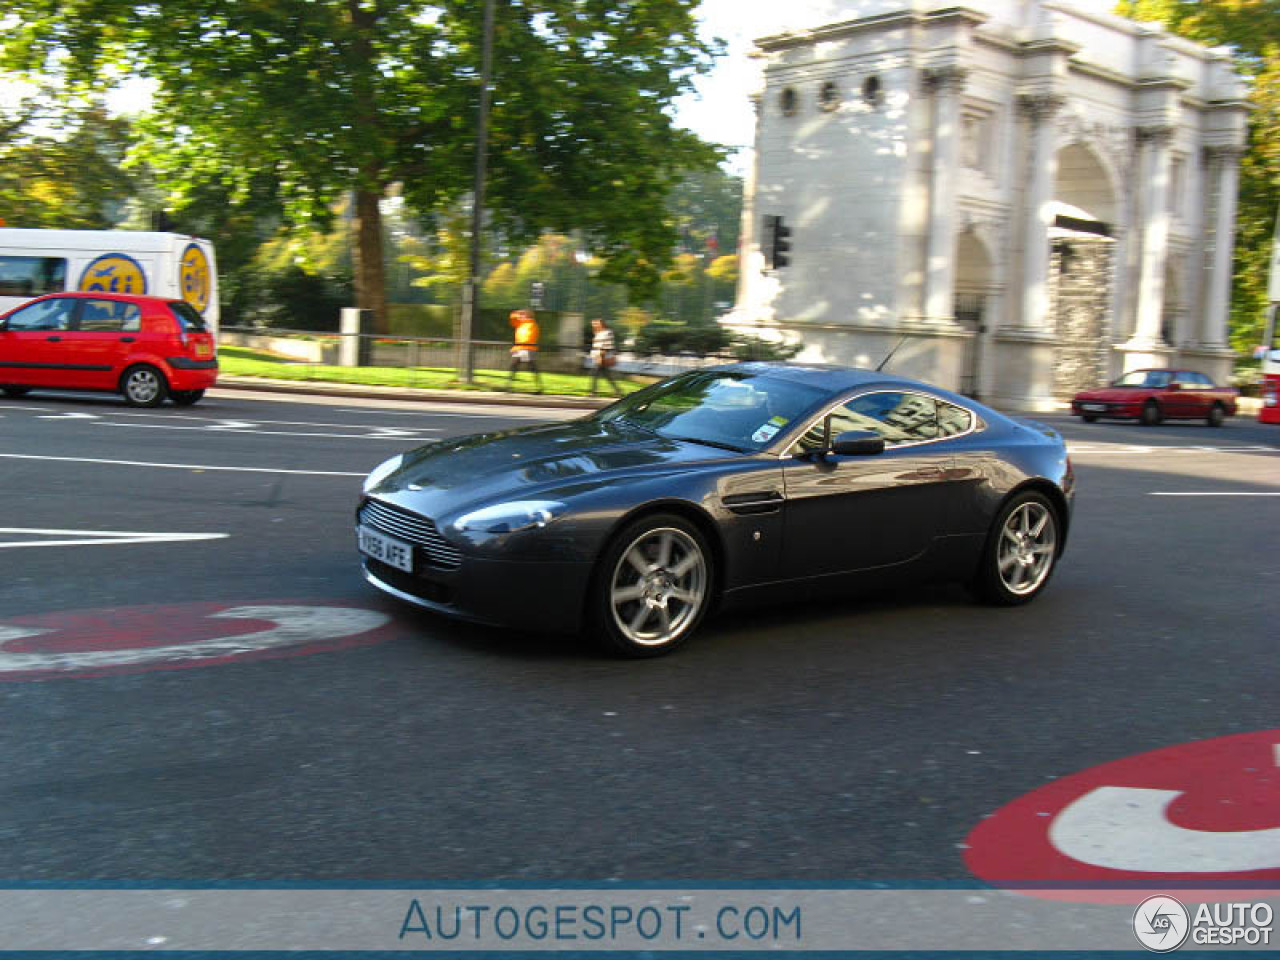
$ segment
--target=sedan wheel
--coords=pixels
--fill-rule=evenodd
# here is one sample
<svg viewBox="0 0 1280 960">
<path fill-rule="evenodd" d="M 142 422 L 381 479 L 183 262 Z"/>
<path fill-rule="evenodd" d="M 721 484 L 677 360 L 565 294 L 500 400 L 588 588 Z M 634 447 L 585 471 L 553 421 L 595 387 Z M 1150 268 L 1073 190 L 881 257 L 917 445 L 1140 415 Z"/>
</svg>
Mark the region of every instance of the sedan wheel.
<svg viewBox="0 0 1280 960">
<path fill-rule="evenodd" d="M 1001 605 L 1019 605 L 1030 601 L 1041 591 L 1048 581 L 1056 563 L 1059 540 L 1057 513 L 1047 499 L 1038 493 L 1028 492 L 1014 498 L 1001 512 L 992 529 L 975 583 L 978 593 L 985 599 Z"/>
<path fill-rule="evenodd" d="M 1223 425 L 1225 418 L 1225 411 L 1221 404 L 1214 403 L 1210 409 L 1206 419 L 1208 426 L 1216 428 Z"/>
<path fill-rule="evenodd" d="M 11 397 L 20 397 L 26 395 L 31 389 L 25 386 L 5 386 L 1 388 L 6 396 Z"/>
<path fill-rule="evenodd" d="M 128 405 L 144 407 L 156 407 L 163 403 L 168 393 L 167 385 L 163 375 L 153 367 L 141 365 L 127 369 L 121 380 L 121 391 Z"/>
<path fill-rule="evenodd" d="M 1140 423 L 1144 426 L 1154 426 L 1162 422 L 1163 416 L 1160 407 L 1154 400 L 1149 400 L 1143 405 L 1140 416 Z"/>
<path fill-rule="evenodd" d="M 600 640 L 613 652 L 634 657 L 656 656 L 669 651 L 691 635 L 710 604 L 712 578 L 710 554 L 700 533 L 680 517 L 661 515 L 641 519 L 619 535 L 606 553 L 593 599 L 594 615 L 592 619 Z"/>
</svg>

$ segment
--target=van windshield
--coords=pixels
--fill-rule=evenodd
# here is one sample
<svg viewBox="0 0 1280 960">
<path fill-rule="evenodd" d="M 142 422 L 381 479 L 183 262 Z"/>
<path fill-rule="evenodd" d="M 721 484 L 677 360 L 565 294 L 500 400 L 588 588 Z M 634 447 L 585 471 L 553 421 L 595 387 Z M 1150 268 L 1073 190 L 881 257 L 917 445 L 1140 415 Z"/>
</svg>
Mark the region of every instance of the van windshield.
<svg viewBox="0 0 1280 960">
<path fill-rule="evenodd" d="M 204 320 L 196 310 L 189 304 L 185 302 L 170 302 L 169 307 L 178 321 L 183 332 L 206 332 L 207 327 Z"/>
</svg>

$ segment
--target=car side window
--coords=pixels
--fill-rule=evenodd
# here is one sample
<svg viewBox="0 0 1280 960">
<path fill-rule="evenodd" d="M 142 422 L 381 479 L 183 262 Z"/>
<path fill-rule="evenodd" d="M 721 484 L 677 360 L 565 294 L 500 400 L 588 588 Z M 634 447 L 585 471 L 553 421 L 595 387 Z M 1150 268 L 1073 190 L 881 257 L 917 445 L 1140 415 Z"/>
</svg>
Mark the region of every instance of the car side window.
<svg viewBox="0 0 1280 960">
<path fill-rule="evenodd" d="M 969 432 L 974 426 L 974 414 L 968 410 L 954 404 L 940 400 L 936 402 L 938 434 L 941 437 L 957 436 Z"/>
<path fill-rule="evenodd" d="M 830 433 L 833 438 L 843 432 L 857 430 L 874 432 L 882 436 L 887 446 L 903 445 L 935 439 L 939 436 L 936 403 L 933 398 L 921 394 L 906 392 L 878 392 L 860 396 L 834 411 L 831 417 Z"/>
<path fill-rule="evenodd" d="M 11 314 L 8 320 L 8 329 L 15 331 L 56 331 L 69 329 L 76 305 L 76 300 L 67 298 L 54 298 L 33 303 Z"/>
<path fill-rule="evenodd" d="M 1211 379 L 1206 375 L 1202 373 L 1192 373 L 1193 382 L 1197 383 L 1201 388 L 1213 388 L 1214 385 Z"/>
<path fill-rule="evenodd" d="M 108 331 L 122 332 L 139 330 L 141 325 L 141 309 L 135 304 L 111 300 L 86 300 L 83 305 L 78 325 L 78 330 L 95 332 Z"/>
</svg>

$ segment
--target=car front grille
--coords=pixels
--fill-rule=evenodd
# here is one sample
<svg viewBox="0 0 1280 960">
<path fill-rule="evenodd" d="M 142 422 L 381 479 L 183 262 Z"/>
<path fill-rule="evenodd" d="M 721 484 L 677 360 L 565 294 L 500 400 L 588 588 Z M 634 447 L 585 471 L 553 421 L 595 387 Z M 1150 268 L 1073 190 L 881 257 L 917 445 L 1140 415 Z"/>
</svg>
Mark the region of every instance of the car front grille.
<svg viewBox="0 0 1280 960">
<path fill-rule="evenodd" d="M 383 533 L 419 547 L 430 565 L 445 569 L 455 569 L 461 565 L 462 556 L 459 550 L 445 541 L 431 520 L 372 499 L 366 499 L 358 511 L 358 522 Z"/>
</svg>

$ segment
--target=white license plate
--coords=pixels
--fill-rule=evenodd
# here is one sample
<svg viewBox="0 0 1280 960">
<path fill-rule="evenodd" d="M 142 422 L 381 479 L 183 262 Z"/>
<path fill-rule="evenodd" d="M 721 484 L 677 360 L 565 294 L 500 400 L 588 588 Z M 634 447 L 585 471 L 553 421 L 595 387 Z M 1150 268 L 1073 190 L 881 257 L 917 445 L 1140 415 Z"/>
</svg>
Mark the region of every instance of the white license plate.
<svg viewBox="0 0 1280 960">
<path fill-rule="evenodd" d="M 1106 404 L 1091 404 L 1087 403 L 1081 405 L 1081 408 L 1086 411 L 1093 412 L 1106 412 L 1107 408 Z"/>
<path fill-rule="evenodd" d="M 412 572 L 413 566 L 412 545 L 387 536 L 366 526 L 359 526 L 357 530 L 359 550 L 366 555 L 403 571 Z"/>
</svg>

